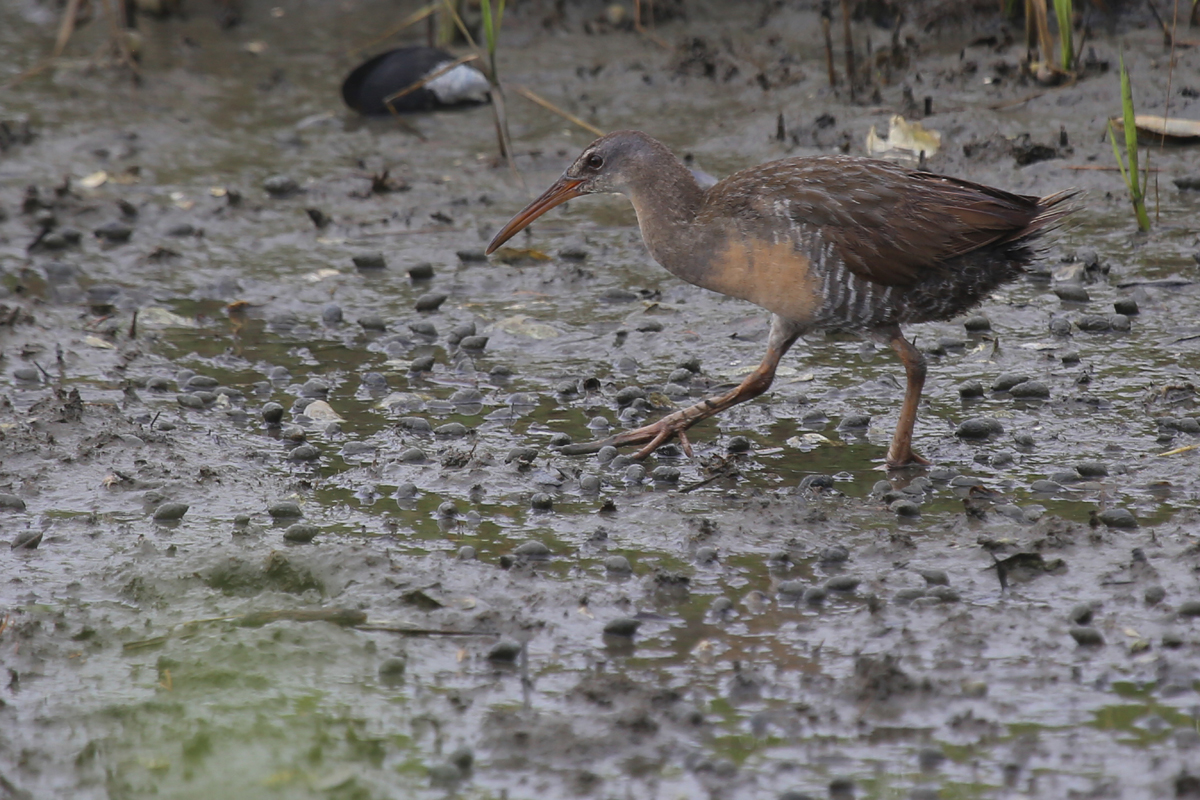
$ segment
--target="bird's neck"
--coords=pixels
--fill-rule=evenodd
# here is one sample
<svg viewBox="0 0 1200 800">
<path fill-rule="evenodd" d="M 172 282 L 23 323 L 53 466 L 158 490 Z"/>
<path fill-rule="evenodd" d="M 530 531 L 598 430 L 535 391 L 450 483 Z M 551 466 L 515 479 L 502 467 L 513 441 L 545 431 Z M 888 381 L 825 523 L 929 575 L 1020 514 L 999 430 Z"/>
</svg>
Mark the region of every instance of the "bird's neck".
<svg viewBox="0 0 1200 800">
<path fill-rule="evenodd" d="M 654 259 L 669 271 L 684 278 L 697 243 L 690 229 L 703 205 L 705 194 L 689 170 L 673 156 L 654 165 L 654 169 L 642 172 L 642 179 L 631 184 L 627 193 L 636 211 L 643 239 Z"/>
</svg>

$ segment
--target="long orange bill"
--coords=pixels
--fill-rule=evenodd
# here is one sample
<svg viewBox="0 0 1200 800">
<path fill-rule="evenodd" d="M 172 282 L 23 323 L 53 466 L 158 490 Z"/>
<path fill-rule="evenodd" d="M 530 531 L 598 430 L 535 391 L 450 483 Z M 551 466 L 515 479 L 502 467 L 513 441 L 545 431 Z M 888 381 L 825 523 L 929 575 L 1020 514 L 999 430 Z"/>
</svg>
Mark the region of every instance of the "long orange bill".
<svg viewBox="0 0 1200 800">
<path fill-rule="evenodd" d="M 549 210 L 567 201 L 583 195 L 577 188 L 584 182 L 582 180 L 563 177 L 509 221 L 495 236 L 486 249 L 486 253 L 490 254 L 533 221 Z"/>
</svg>

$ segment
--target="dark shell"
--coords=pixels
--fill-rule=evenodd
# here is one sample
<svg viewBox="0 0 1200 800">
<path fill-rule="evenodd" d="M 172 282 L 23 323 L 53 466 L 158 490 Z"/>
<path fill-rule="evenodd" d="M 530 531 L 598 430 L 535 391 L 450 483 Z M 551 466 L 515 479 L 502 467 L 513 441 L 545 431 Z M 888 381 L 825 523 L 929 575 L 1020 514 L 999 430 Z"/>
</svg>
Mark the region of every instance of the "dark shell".
<svg viewBox="0 0 1200 800">
<path fill-rule="evenodd" d="M 386 115 L 392 112 L 385 103 L 385 99 L 419 81 L 433 71 L 455 59 L 453 55 L 441 49 L 419 46 L 411 46 L 392 50 L 373 57 L 353 70 L 342 85 L 342 96 L 348 107 L 365 115 Z M 426 85 L 393 101 L 392 105 L 396 113 L 410 113 L 464 105 L 476 105 L 480 100 L 463 100 L 447 103 Z M 486 80 L 468 64 L 457 68 L 471 70 L 478 74 L 481 82 Z"/>
</svg>

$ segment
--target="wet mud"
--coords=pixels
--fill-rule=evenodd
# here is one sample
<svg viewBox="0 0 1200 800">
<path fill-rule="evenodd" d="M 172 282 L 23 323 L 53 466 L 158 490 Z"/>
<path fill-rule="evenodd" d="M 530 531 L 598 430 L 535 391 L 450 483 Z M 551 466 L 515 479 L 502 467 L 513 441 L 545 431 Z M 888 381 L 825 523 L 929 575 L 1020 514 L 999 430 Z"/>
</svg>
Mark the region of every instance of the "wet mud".
<svg viewBox="0 0 1200 800">
<path fill-rule="evenodd" d="M 869 129 L 900 113 L 943 135 L 928 168 L 1028 195 L 1082 187 L 1081 212 L 1050 238 L 1035 268 L 962 319 L 907 330 L 930 363 L 915 443 L 932 467 L 889 473 L 879 469 L 901 403 L 903 372 L 890 351 L 847 333 L 807 337 L 792 350 L 769 394 L 693 429 L 694 459 L 667 448 L 640 465 L 623 454 L 568 458 L 557 448 L 634 426 L 734 383 L 757 364 L 766 345 L 766 313 L 679 282 L 649 260 L 625 199 L 577 200 L 537 221 L 503 260 L 481 255 L 493 232 L 559 174 L 593 136 L 508 92 L 518 179 L 498 156 L 490 107 L 368 121 L 340 106 L 339 82 L 370 51 L 350 54 L 413 9 L 378 2 L 244 7 L 240 25 L 222 29 L 215 9 L 198 4 L 184 16 L 142 19 L 140 80 L 92 56 L 108 36 L 101 20 L 79 30 L 60 63 L 0 93 L 0 541 L 0 781 L 0 798 L 276 797 L 1156 798 L 1200 795 L 1198 704 L 1200 373 L 1199 195 L 1171 181 L 1197 175 L 1196 149 L 1152 150 L 1152 231 L 1139 235 L 1102 135 L 1119 106 L 1116 57 L 1123 46 L 1141 108 L 1196 118 L 1198 49 L 1164 50 L 1161 31 L 1137 9 L 1092 20 L 1085 74 L 1074 84 L 1048 88 L 1020 75 L 1022 31 L 987 12 L 903 22 L 899 36 L 864 19 L 853 30 L 878 58 L 875 83 L 855 96 L 828 89 L 819 14 L 809 5 L 664 3 L 652 39 L 600 4 L 519 3 L 505 15 L 500 73 L 603 129 L 642 128 L 714 176 L 782 156 L 863 150 Z M 36 65 L 52 46 L 59 10 L 24 0 L 0 8 L 1 83 Z"/>
</svg>

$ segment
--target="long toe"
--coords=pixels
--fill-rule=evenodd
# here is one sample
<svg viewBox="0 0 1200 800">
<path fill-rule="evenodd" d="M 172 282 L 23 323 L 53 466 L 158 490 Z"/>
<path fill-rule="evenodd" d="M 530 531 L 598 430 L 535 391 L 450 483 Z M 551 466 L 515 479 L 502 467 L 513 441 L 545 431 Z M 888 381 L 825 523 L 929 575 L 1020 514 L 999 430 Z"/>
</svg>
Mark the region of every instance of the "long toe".
<svg viewBox="0 0 1200 800">
<path fill-rule="evenodd" d="M 931 466 L 932 462 L 922 457 L 910 449 L 904 458 L 893 460 L 888 458 L 886 465 L 886 469 L 895 469 L 913 466 Z"/>
</svg>

